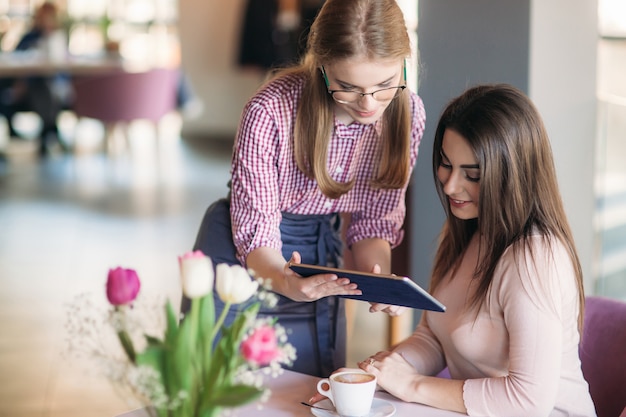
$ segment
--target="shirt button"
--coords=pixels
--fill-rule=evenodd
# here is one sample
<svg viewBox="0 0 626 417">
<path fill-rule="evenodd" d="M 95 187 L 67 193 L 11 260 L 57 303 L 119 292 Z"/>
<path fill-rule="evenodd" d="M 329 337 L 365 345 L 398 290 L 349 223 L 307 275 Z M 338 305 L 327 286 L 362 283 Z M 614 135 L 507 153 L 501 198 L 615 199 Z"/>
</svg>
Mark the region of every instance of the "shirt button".
<svg viewBox="0 0 626 417">
<path fill-rule="evenodd" d="M 328 201 L 324 203 L 324 208 L 327 209 L 332 207 L 332 202 Z"/>
<path fill-rule="evenodd" d="M 339 166 L 335 169 L 335 173 L 340 174 L 343 172 L 343 168 L 340 166 Z"/>
</svg>

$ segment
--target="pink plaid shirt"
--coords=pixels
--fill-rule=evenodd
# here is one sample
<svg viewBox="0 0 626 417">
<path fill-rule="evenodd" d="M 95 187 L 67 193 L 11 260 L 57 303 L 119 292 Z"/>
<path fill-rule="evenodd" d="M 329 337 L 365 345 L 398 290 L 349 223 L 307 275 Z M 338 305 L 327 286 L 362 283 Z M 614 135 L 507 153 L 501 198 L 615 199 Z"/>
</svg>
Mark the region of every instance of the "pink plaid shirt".
<svg viewBox="0 0 626 417">
<path fill-rule="evenodd" d="M 257 93 L 245 106 L 234 146 L 231 171 L 232 179 L 231 217 L 234 241 L 239 259 L 245 265 L 246 256 L 257 247 L 269 247 L 281 250 L 282 244 L 279 228 L 282 212 L 297 214 L 310 214 L 351 213 L 352 219 L 346 238 L 348 246 L 357 241 L 373 237 L 385 239 L 395 248 L 403 238 L 402 225 L 404 221 L 406 185 L 401 189 L 393 190 L 372 189 L 368 182 L 375 174 L 377 148 L 380 142 L 379 123 L 365 125 L 355 122 L 347 126 L 336 120 L 328 152 L 328 167 L 333 179 L 342 182 L 357 178 L 353 189 L 337 199 L 330 199 L 321 193 L 315 181 L 310 179 L 298 169 L 294 156 L 293 131 L 297 108 L 304 80 L 297 76 L 287 76 L 273 81 Z M 424 130 L 425 114 L 422 101 L 415 93 L 405 90 L 410 96 L 412 120 L 411 137 L 411 170 L 417 160 L 418 148 Z"/>
</svg>

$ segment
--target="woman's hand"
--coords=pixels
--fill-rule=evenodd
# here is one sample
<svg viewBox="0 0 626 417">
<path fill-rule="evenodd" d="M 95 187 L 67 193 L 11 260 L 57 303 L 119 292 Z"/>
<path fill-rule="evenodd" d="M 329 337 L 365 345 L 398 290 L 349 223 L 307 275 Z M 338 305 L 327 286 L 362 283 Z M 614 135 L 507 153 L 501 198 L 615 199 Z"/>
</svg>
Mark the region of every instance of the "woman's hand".
<svg viewBox="0 0 626 417">
<path fill-rule="evenodd" d="M 377 390 L 380 389 L 384 390 L 404 401 L 411 402 L 413 399 L 413 391 L 416 385 L 423 377 L 398 353 L 386 351 L 381 351 L 357 364 L 360 369 L 377 377 Z M 326 398 L 326 397 L 316 392 L 308 401 L 310 404 L 314 404 Z M 338 372 L 345 369 L 343 368 L 333 372 Z"/>
<path fill-rule="evenodd" d="M 308 401 L 309 404 L 314 404 L 325 399 L 327 399 L 327 397 L 318 392 L 317 392 L 313 394 L 313 395 Z M 350 369 L 355 370 L 352 368 L 347 368 L 343 367 L 336 370 L 331 373 L 331 375 L 332 375 L 336 373 L 345 371 Z"/>
<path fill-rule="evenodd" d="M 335 274 L 319 274 L 308 277 L 302 277 L 289 268 L 289 263 L 301 263 L 301 255 L 297 252 L 293 252 L 290 261 L 284 265 L 283 272 L 284 278 L 283 285 L 283 294 L 293 300 L 307 302 L 314 301 L 328 296 L 337 295 L 360 295 L 363 293 L 357 288 L 357 284 L 353 283 L 347 278 L 340 278 Z"/>
<path fill-rule="evenodd" d="M 376 376 L 378 386 L 392 395 L 403 401 L 425 404 L 437 408 L 454 411 L 463 414 L 468 414 L 463 398 L 464 380 L 426 376 L 420 373 L 399 353 L 392 351 L 382 351 L 357 364 L 361 369 Z"/>
<path fill-rule="evenodd" d="M 388 314 L 393 317 L 398 316 L 406 311 L 406 307 L 385 304 L 379 303 L 370 303 L 370 307 L 369 312 L 373 313 L 382 311 Z M 376 263 L 372 269 L 372 273 L 381 274 L 381 266 Z"/>
<path fill-rule="evenodd" d="M 391 394 L 404 401 L 413 401 L 412 391 L 415 389 L 416 385 L 423 376 L 417 373 L 415 369 L 397 352 L 381 351 L 363 361 L 358 363 L 359 368 L 376 376 L 378 386 Z"/>
<path fill-rule="evenodd" d="M 393 317 L 399 316 L 404 313 L 407 309 L 406 307 L 400 306 L 391 305 L 379 303 L 370 303 L 369 312 L 373 313 L 382 311 Z"/>
</svg>

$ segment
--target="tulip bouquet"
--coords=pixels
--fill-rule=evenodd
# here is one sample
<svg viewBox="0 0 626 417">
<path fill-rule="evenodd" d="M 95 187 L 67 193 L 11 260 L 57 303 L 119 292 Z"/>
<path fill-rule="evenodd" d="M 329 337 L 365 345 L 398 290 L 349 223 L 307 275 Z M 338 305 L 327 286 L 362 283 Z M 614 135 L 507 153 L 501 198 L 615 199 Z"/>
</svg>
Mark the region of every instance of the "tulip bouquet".
<svg viewBox="0 0 626 417">
<path fill-rule="evenodd" d="M 262 384 L 264 374 L 275 376 L 281 372 L 283 364 L 291 364 L 295 358 L 295 349 L 288 343 L 285 330 L 272 319 L 256 317 L 261 304 L 275 305 L 276 296 L 269 291 L 269 283 L 259 278 L 253 279 L 248 271 L 237 265 L 218 264 L 214 270 L 211 260 L 198 250 L 179 257 L 183 293 L 192 300 L 190 312 L 181 321 L 168 300 L 165 306 L 164 331 L 161 337 L 147 334 L 132 318 L 138 306 L 136 301 L 140 288 L 140 281 L 135 270 L 118 267 L 109 271 L 106 287 L 107 297 L 110 303 L 109 321 L 121 348 L 116 361 L 118 371 L 108 373 L 115 383 L 133 394 L 152 415 L 160 417 L 211 417 L 219 415 L 221 409 L 236 407 L 268 395 Z M 214 312 L 213 286 L 226 306 L 218 318 Z M 230 326 L 223 325 L 226 315 L 233 306 L 239 306 L 239 314 Z M 100 356 L 104 356 L 100 350 L 94 349 Z"/>
</svg>

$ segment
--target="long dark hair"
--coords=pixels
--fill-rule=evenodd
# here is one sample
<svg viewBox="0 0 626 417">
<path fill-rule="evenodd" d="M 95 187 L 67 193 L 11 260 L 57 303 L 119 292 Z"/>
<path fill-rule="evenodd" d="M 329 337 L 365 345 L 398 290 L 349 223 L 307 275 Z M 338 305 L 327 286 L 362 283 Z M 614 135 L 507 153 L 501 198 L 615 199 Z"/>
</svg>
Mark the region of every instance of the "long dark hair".
<svg viewBox="0 0 626 417">
<path fill-rule="evenodd" d="M 540 232 L 550 244 L 552 238 L 561 241 L 568 251 L 576 276 L 580 306 L 579 325 L 582 325 L 584 298 L 582 271 L 559 191 L 550 143 L 541 116 L 529 98 L 519 90 L 509 85 L 499 84 L 495 85 L 483 85 L 471 88 L 449 103 L 441 117 L 436 130 L 433 151 L 433 170 L 437 191 L 447 214 L 447 220 L 441 234 L 440 245 L 435 259 L 431 291 L 439 285 L 450 270 L 456 266 L 474 233 L 481 233 L 481 257 L 474 276 L 480 281 L 471 301 L 474 305 L 482 303 L 490 287 L 496 266 L 505 250 L 512 245 L 525 245 L 532 252 L 528 239 L 534 231 Z M 477 219 L 463 220 L 450 214 L 449 202 L 436 173 L 441 161 L 441 151 L 444 133 L 448 129 L 452 129 L 466 139 L 473 151 L 480 168 L 479 214 Z"/>
</svg>

